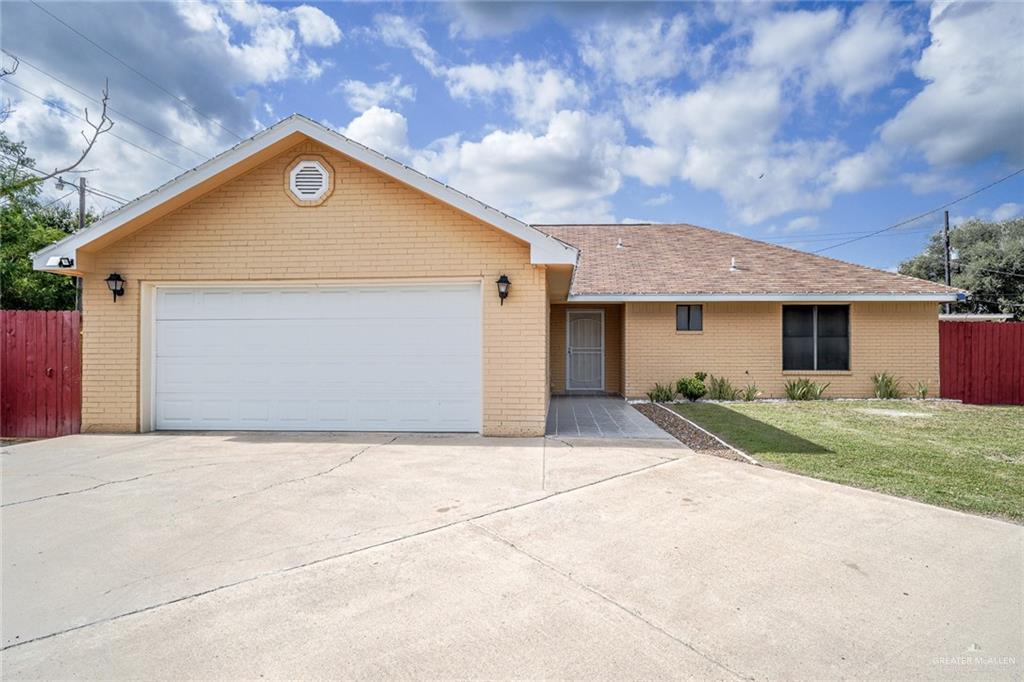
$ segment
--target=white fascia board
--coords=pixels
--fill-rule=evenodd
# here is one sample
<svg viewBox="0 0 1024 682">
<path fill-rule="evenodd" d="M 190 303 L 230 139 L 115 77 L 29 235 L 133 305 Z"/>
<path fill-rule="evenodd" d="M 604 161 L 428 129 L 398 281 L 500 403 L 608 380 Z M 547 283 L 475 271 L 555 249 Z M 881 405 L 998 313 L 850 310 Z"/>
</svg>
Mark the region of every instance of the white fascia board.
<svg viewBox="0 0 1024 682">
<path fill-rule="evenodd" d="M 889 294 L 691 294 L 642 294 L 602 295 L 598 294 L 584 295 L 569 295 L 567 302 L 613 303 L 618 302 L 871 302 L 952 302 L 958 300 L 957 294 L 908 294 L 893 293 Z"/>
<path fill-rule="evenodd" d="M 233 148 L 170 181 L 160 188 L 126 205 L 82 231 L 67 237 L 33 254 L 33 268 L 57 273 L 63 271 L 46 264 L 53 257 L 77 258 L 77 249 L 154 209 L 169 199 L 202 183 L 255 153 L 295 133 L 301 133 L 337 151 L 423 192 L 531 245 L 531 264 L 576 264 L 578 253 L 576 249 L 471 197 L 304 117 L 294 115 L 240 143 Z"/>
</svg>

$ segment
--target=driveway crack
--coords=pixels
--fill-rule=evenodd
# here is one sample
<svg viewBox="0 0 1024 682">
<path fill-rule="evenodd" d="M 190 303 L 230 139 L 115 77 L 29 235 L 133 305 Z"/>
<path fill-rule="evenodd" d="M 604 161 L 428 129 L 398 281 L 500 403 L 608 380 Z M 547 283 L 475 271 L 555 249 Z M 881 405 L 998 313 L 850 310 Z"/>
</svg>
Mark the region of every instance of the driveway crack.
<svg viewBox="0 0 1024 682">
<path fill-rule="evenodd" d="M 104 481 L 96 485 L 84 488 L 60 492 L 41 496 L 0 505 L 3 508 L 59 497 L 88 492 L 112 485 L 131 482 L 155 476 L 163 475 L 179 471 L 191 469 L 215 466 L 219 466 L 218 462 L 201 464 L 189 465 L 140 475 L 124 479 L 119 479 L 108 481 Z"/>
<path fill-rule="evenodd" d="M 283 575 L 324 563 L 344 558 L 476 521 L 495 515 L 525 507 L 625 477 L 634 475 L 678 461 L 674 460 L 660 461 L 566 489 L 549 493 L 542 496 L 439 525 L 349 550 L 309 560 L 295 565 L 263 572 L 213 587 L 82 624 L 0 647 L 0 652 L 139 614 L 153 611 L 164 607 L 194 599 L 229 588 L 254 582 L 265 578 Z M 369 445 L 348 459 L 334 466 L 332 470 L 351 461 L 370 448 L 387 443 Z"/>
<path fill-rule="evenodd" d="M 565 571 L 522 548 L 511 540 L 492 530 L 471 520 L 469 524 L 494 540 L 503 544 L 549 570 L 568 580 L 575 585 L 588 592 L 639 621 L 737 678 L 743 680 L 750 680 L 755 678 L 736 671 L 693 644 L 682 639 L 646 617 L 637 609 L 628 606 L 618 601 L 609 595 L 576 578 L 569 572 Z"/>
<path fill-rule="evenodd" d="M 239 498 L 261 493 L 280 486 L 303 481 L 330 474 L 341 467 L 351 463 L 372 448 L 381 447 L 391 444 L 397 440 L 400 436 L 395 436 L 384 442 L 369 444 L 359 450 L 351 456 L 324 470 L 303 476 L 284 480 L 273 483 L 258 489 L 234 495 L 226 499 L 233 500 Z"/>
</svg>

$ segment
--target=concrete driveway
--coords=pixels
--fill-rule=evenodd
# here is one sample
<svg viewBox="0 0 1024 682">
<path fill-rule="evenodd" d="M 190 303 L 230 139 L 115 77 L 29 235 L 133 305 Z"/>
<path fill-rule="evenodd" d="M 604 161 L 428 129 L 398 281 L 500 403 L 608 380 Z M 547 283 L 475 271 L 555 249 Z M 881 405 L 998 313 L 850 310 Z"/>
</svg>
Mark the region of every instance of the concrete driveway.
<svg viewBox="0 0 1024 682">
<path fill-rule="evenodd" d="M 2 678 L 454 678 L 949 678 L 1020 679 L 1023 671 L 1024 528 L 694 453 L 670 441 L 600 441 L 365 434 L 164 434 L 135 436 L 76 436 L 9 447 L 2 456 Z"/>
</svg>

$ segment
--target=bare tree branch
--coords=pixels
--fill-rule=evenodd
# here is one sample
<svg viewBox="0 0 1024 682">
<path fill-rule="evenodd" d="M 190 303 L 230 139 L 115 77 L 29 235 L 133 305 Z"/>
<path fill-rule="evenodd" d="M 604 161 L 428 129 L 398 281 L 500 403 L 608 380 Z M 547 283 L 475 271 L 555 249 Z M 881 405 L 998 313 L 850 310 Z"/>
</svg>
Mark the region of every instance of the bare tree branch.
<svg viewBox="0 0 1024 682">
<path fill-rule="evenodd" d="M 0 66 L 0 78 L 6 77 L 6 76 L 14 74 L 17 70 L 20 64 L 20 59 L 14 55 L 10 55 L 11 59 L 13 60 L 13 64 L 9 67 L 5 64 L 5 65 Z"/>
<path fill-rule="evenodd" d="M 90 130 L 81 132 L 86 145 L 77 159 L 65 167 L 56 169 L 51 173 L 18 179 L 14 178 L 11 183 L 0 188 L 0 196 L 5 196 L 34 184 L 42 183 L 59 175 L 73 171 L 82 163 L 91 151 L 99 137 L 110 130 L 115 123 L 108 114 L 109 88 L 108 82 L 105 82 L 101 100 L 101 110 L 98 121 L 94 122 L 90 117 L 88 108 L 85 109 L 85 119 Z M 28 165 L 17 159 L 16 165 L 21 166 Z"/>
<path fill-rule="evenodd" d="M 20 65 L 20 59 L 13 55 L 9 55 L 14 62 L 9 66 L 6 63 L 0 66 L 0 80 L 15 73 Z M 12 111 L 12 105 L 10 100 L 5 98 L 4 102 L 0 107 L 0 123 L 5 122 Z"/>
</svg>

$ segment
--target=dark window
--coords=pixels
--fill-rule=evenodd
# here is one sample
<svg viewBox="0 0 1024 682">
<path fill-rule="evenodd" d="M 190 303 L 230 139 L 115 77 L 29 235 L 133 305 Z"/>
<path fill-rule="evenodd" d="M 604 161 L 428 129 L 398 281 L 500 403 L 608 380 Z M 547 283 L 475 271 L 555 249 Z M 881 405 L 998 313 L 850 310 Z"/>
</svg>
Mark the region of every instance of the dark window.
<svg viewBox="0 0 1024 682">
<path fill-rule="evenodd" d="M 783 369 L 800 371 L 827 370 L 849 370 L 849 307 L 844 305 L 803 306 L 783 306 Z"/>
<path fill-rule="evenodd" d="M 813 306 L 783 306 L 783 370 L 814 370 L 814 339 Z"/>
<path fill-rule="evenodd" d="M 702 331 L 702 305 L 677 305 L 676 310 L 676 327 L 677 331 Z"/>
</svg>

